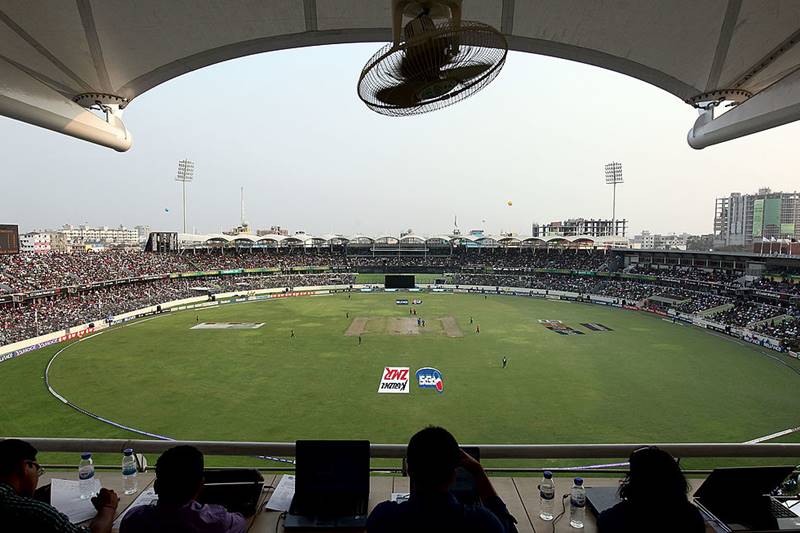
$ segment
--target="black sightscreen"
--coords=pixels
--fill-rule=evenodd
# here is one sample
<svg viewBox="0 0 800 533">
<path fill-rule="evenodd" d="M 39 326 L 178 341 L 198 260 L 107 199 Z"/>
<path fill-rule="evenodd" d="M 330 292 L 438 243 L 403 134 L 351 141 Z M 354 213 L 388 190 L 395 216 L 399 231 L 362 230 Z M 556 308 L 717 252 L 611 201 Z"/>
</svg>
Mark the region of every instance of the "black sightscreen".
<svg viewBox="0 0 800 533">
<path fill-rule="evenodd" d="M 385 275 L 385 288 L 415 288 L 415 275 Z"/>
</svg>

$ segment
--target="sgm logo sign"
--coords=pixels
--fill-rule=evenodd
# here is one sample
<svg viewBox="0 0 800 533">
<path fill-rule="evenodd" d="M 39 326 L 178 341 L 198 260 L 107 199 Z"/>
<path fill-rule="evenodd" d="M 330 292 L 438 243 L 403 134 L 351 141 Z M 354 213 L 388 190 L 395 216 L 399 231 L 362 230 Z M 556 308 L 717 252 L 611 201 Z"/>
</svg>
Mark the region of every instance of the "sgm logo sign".
<svg viewBox="0 0 800 533">
<path fill-rule="evenodd" d="M 409 393 L 409 377 L 410 367 L 385 367 L 382 376 L 377 393 Z"/>
<path fill-rule="evenodd" d="M 419 369 L 416 373 L 416 379 L 420 388 L 431 388 L 436 389 L 439 393 L 443 393 L 443 377 L 440 371 L 434 368 L 428 367 Z"/>
</svg>

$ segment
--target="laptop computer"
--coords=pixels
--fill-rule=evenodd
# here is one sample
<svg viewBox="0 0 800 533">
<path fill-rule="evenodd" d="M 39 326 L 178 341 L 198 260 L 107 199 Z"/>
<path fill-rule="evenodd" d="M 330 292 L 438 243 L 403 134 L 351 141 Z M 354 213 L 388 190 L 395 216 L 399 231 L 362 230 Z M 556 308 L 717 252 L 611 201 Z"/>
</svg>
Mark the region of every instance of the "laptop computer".
<svg viewBox="0 0 800 533">
<path fill-rule="evenodd" d="M 619 495 L 619 486 L 607 486 L 603 487 L 586 487 L 586 493 L 587 505 L 590 511 L 596 516 L 604 511 L 613 507 L 618 503 L 622 501 Z"/>
<path fill-rule="evenodd" d="M 364 529 L 366 525 L 368 507 L 370 447 L 369 441 L 336 441 L 302 440 L 296 442 L 295 494 L 284 522 L 284 529 Z"/>
<path fill-rule="evenodd" d="M 770 495 L 794 470 L 794 466 L 771 466 L 769 467 L 752 467 L 718 468 L 712 472 L 694 494 L 694 502 L 703 511 L 729 531 L 800 531 L 800 517 L 784 505 Z"/>
</svg>

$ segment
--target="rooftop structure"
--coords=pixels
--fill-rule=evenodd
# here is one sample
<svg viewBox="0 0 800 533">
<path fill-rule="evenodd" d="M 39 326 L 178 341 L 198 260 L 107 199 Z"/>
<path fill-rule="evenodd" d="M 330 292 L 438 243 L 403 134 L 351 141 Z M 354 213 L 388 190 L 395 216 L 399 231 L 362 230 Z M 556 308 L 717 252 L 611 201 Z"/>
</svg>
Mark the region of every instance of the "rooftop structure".
<svg viewBox="0 0 800 533">
<path fill-rule="evenodd" d="M 44 0 L 17 3 L 3 2 L 2 15 L 7 27 L 3 37 L 4 58 L 0 63 L 0 114 L 121 151 L 131 148 L 132 136 L 122 121 L 122 112 L 133 100 L 155 86 L 188 72 L 229 59 L 262 52 L 315 45 L 360 42 L 392 42 L 393 15 L 390 2 L 364 2 L 356 0 L 247 2 L 240 0 L 226 3 L 223 10 L 215 3 L 193 4 L 188 20 L 183 4 L 149 0 L 134 3 L 114 0 L 54 4 Z M 702 112 L 687 136 L 691 147 L 702 148 L 800 119 L 800 49 L 797 38 L 800 3 L 766 3 L 756 0 L 729 2 L 564 2 L 560 0 L 490 0 L 463 4 L 463 19 L 490 25 L 504 35 L 510 50 L 542 54 L 586 63 L 625 74 L 661 88 Z M 727 113 L 715 117 L 715 108 L 722 102 L 735 104 Z"/>
</svg>

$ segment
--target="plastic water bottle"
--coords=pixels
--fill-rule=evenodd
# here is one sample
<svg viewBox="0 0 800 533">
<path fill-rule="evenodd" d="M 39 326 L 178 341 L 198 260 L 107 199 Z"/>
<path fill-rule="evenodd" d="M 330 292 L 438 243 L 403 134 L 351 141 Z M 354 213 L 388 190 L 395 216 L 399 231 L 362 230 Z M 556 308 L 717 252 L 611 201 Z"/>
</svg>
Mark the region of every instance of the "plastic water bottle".
<svg viewBox="0 0 800 533">
<path fill-rule="evenodd" d="M 123 451 L 122 466 L 123 488 L 123 492 L 127 495 L 135 493 L 138 489 L 137 473 L 136 462 L 131 448 L 128 448 Z"/>
<path fill-rule="evenodd" d="M 554 517 L 554 507 L 555 489 L 552 477 L 552 473 L 549 471 L 544 471 L 542 480 L 539 485 L 540 497 L 540 510 L 539 517 L 545 521 L 551 521 Z"/>
<path fill-rule="evenodd" d="M 584 518 L 586 499 L 586 494 L 582 478 L 577 477 L 571 490 L 570 507 L 570 521 L 569 523 L 572 528 L 581 529 L 584 527 Z"/>
<path fill-rule="evenodd" d="M 95 470 L 91 453 L 83 453 L 82 452 L 78 470 L 80 499 L 86 499 L 90 498 L 96 493 L 95 486 Z"/>
</svg>

